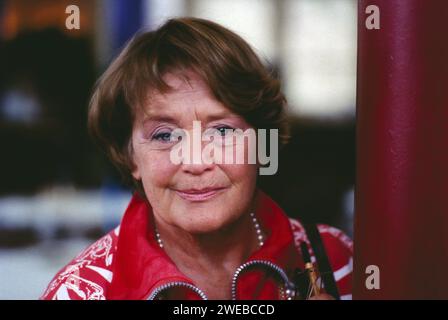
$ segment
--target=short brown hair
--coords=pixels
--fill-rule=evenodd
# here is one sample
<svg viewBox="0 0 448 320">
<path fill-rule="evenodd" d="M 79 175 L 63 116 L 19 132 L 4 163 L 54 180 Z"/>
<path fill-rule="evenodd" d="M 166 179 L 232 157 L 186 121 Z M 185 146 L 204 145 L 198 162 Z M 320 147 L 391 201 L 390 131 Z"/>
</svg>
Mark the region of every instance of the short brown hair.
<svg viewBox="0 0 448 320">
<path fill-rule="evenodd" d="M 211 21 L 195 18 L 178 18 L 169 20 L 155 31 L 137 33 L 99 79 L 91 100 L 88 117 L 89 132 L 105 151 L 113 163 L 119 170 L 126 182 L 132 182 L 141 193 L 141 183 L 134 180 L 131 173 L 133 168 L 131 145 L 130 141 L 136 108 L 143 105 L 148 93 L 148 89 L 154 89 L 160 92 L 167 92 L 171 88 L 164 82 L 163 77 L 166 73 L 174 71 L 191 70 L 198 74 L 208 85 L 216 98 L 231 110 L 242 117 L 255 128 L 278 129 L 280 147 L 287 142 L 288 130 L 284 109 L 286 100 L 280 88 L 280 81 L 268 71 L 248 44 L 240 37 L 231 31 Z"/>
</svg>

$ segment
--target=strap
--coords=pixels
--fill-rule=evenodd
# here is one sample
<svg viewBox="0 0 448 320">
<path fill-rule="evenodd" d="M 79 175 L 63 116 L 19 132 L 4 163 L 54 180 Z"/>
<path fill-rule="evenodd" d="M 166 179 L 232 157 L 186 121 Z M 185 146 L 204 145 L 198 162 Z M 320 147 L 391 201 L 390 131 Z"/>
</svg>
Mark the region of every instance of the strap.
<svg viewBox="0 0 448 320">
<path fill-rule="evenodd" d="M 335 299 L 340 300 L 340 296 L 331 266 L 319 232 L 316 224 L 304 224 L 304 227 L 311 245 L 311 247 L 316 257 L 317 263 L 323 284 L 326 292 L 335 298 Z"/>
</svg>

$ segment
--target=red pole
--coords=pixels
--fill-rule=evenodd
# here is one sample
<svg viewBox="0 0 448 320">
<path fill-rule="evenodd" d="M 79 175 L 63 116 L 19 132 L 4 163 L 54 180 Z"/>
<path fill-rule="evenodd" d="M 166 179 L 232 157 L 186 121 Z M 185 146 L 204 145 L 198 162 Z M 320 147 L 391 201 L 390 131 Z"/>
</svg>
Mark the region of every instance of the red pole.
<svg viewBox="0 0 448 320">
<path fill-rule="evenodd" d="M 357 99 L 357 181 L 355 199 L 355 258 L 354 299 L 448 299 L 448 0 L 360 0 L 358 10 L 358 76 Z M 379 267 L 380 289 L 366 289 L 366 267 L 373 264 Z M 365 12 L 368 5 L 376 5 L 380 12 L 380 29 L 368 30 L 365 23 L 369 14 Z"/>
</svg>

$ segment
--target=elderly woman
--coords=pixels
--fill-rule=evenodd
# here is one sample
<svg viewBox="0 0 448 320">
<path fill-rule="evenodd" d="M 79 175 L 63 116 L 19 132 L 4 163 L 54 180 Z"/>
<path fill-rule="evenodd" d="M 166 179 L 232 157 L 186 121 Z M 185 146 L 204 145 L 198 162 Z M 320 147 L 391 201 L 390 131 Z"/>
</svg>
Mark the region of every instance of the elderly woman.
<svg viewBox="0 0 448 320">
<path fill-rule="evenodd" d="M 257 175 L 262 164 L 245 160 L 239 163 L 219 159 L 220 150 L 235 146 L 236 132 L 263 129 L 277 129 L 280 146 L 285 143 L 287 132 L 284 114 L 285 100 L 278 81 L 273 78 L 247 43 L 234 33 L 213 22 L 192 18 L 171 19 L 158 29 L 135 36 L 99 80 L 90 105 L 89 126 L 91 132 L 126 179 L 134 186 L 135 192 L 119 226 L 87 249 L 57 274 L 43 295 L 42 299 L 284 299 L 307 298 L 300 281 L 313 285 L 305 260 L 315 261 L 314 253 L 302 224 L 288 217 L 274 201 L 257 188 Z M 339 229 L 320 225 L 319 230 L 340 298 L 350 298 L 352 243 Z M 205 140 L 200 141 L 199 150 L 189 143 L 198 124 L 202 133 L 210 134 L 209 141 L 216 147 L 207 162 L 204 156 Z M 180 145 L 187 146 L 180 162 L 173 161 L 173 151 Z M 245 143 L 242 148 L 231 149 L 231 155 L 248 154 L 253 150 Z M 200 161 L 188 161 L 188 151 Z"/>
</svg>

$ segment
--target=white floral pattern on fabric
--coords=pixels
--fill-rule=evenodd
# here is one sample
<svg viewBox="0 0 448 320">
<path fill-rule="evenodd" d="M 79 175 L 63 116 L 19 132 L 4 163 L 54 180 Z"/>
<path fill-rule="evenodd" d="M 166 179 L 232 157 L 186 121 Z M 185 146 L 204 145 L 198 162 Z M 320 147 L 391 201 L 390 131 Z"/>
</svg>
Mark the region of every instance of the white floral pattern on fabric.
<svg viewBox="0 0 448 320">
<path fill-rule="evenodd" d="M 120 228 L 117 228 L 97 241 L 82 252 L 65 267 L 54 277 L 41 299 L 45 299 L 52 295 L 52 299 L 61 299 L 106 300 L 104 282 L 111 283 L 113 275 L 111 269 L 113 258 L 113 254 L 116 250 L 116 245 Z M 91 276 L 93 272 L 96 276 Z M 100 279 L 97 275 L 101 275 Z"/>
<path fill-rule="evenodd" d="M 88 300 L 103 300 L 107 299 L 107 289 L 113 278 L 112 267 L 114 255 L 117 249 L 117 245 L 120 227 L 119 226 L 97 241 L 82 252 L 56 275 L 40 299 L 69 300 L 77 299 Z M 329 258 L 333 268 L 336 282 L 340 292 L 341 299 L 351 299 L 351 279 L 353 267 L 353 262 L 352 258 L 353 246 L 352 241 L 343 232 L 336 228 L 324 225 L 318 225 L 318 229 L 327 248 L 330 253 Z M 314 254 L 311 248 L 303 226 L 300 222 L 294 219 L 289 219 L 292 233 L 297 250 L 301 255 L 300 246 L 302 242 L 307 242 L 312 262 L 316 261 Z M 326 245 L 330 245 L 329 249 Z"/>
</svg>

